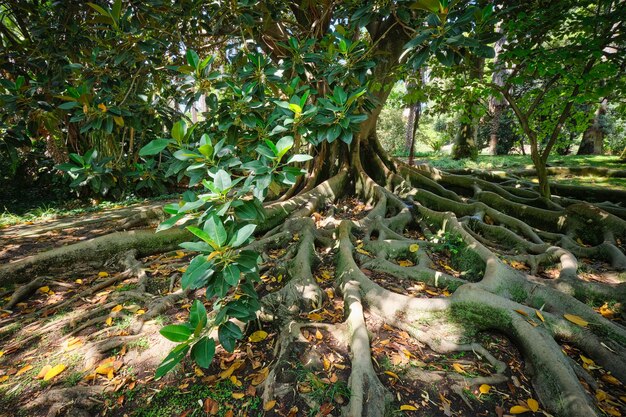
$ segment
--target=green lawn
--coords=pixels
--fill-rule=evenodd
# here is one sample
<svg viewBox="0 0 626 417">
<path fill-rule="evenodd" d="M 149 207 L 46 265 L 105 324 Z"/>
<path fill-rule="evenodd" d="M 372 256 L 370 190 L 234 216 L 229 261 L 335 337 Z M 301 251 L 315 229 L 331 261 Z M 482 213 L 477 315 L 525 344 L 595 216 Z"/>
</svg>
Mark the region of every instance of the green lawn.
<svg viewBox="0 0 626 417">
<path fill-rule="evenodd" d="M 476 161 L 468 160 L 455 161 L 448 156 L 434 155 L 421 156 L 416 157 L 416 161 L 425 161 L 438 168 L 445 169 L 463 169 L 465 168 L 487 170 L 520 169 L 532 169 L 533 165 L 530 156 L 516 155 L 497 156 L 481 155 Z M 582 166 L 590 166 L 603 167 L 617 169 L 626 169 L 626 163 L 620 162 L 618 156 L 564 156 L 556 155 L 549 158 L 549 164 L 555 166 L 565 166 L 569 167 Z"/>
<path fill-rule="evenodd" d="M 444 170 L 465 169 L 474 169 L 492 171 L 534 169 L 530 156 L 516 155 L 497 156 L 481 155 L 475 161 L 469 160 L 453 160 L 449 156 L 421 154 L 415 158 L 416 163 L 423 162 Z M 591 166 L 615 169 L 626 169 L 626 163 L 620 161 L 618 156 L 564 156 L 556 155 L 549 158 L 549 165 L 565 167 Z M 619 189 L 626 189 L 626 178 L 611 178 L 588 176 L 583 177 L 577 176 L 569 176 L 567 177 L 552 177 L 551 181 L 558 182 L 563 184 L 586 185 Z M 532 177 L 527 178 L 532 181 Z"/>
</svg>

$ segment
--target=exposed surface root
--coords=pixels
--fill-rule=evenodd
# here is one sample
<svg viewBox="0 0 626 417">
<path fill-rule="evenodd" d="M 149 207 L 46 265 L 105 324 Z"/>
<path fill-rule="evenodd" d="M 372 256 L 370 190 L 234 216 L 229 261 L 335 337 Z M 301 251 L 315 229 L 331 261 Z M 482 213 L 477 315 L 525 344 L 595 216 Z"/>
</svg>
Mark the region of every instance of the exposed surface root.
<svg viewBox="0 0 626 417">
<path fill-rule="evenodd" d="M 174 249 L 189 236 L 187 230 L 172 229 L 156 234 L 151 230 L 141 230 L 125 232 L 117 232 L 65 247 L 57 248 L 35 255 L 29 256 L 11 263 L 0 266 L 0 285 L 4 285 L 28 281 L 33 275 L 46 273 L 52 266 L 65 266 L 80 262 L 98 261 L 102 263 L 117 254 L 132 249 L 136 250 L 140 256 L 144 256 Z"/>
</svg>

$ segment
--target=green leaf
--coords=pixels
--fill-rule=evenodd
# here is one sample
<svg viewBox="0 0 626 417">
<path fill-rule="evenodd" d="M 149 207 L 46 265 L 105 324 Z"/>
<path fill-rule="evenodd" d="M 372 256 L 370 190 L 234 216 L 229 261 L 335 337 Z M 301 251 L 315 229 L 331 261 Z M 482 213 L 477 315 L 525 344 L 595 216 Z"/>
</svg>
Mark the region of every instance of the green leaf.
<svg viewBox="0 0 626 417">
<path fill-rule="evenodd" d="M 111 16 L 109 12 L 100 6 L 96 4 L 92 3 L 87 3 L 88 5 L 102 15 L 110 18 Z"/>
<path fill-rule="evenodd" d="M 345 104 L 347 99 L 347 95 L 345 91 L 341 86 L 338 86 L 334 88 L 333 93 L 333 97 L 337 103 L 341 105 Z"/>
<path fill-rule="evenodd" d="M 238 247 L 247 242 L 249 238 L 254 232 L 257 226 L 253 224 L 249 224 L 244 226 L 237 230 L 231 242 L 230 246 L 234 247 Z"/>
<path fill-rule="evenodd" d="M 202 337 L 193 347 L 191 353 L 194 359 L 199 366 L 203 368 L 208 368 L 210 365 L 215 354 L 215 348 L 216 350 L 215 342 L 212 338 L 206 337 Z"/>
<path fill-rule="evenodd" d="M 224 279 L 228 284 L 232 286 L 236 286 L 239 282 L 240 275 L 240 271 L 238 267 L 233 264 L 229 264 L 222 272 Z"/>
<path fill-rule="evenodd" d="M 141 156 L 145 156 L 154 155 L 159 153 L 165 149 L 171 142 L 169 139 L 155 139 L 150 142 L 140 149 L 139 154 Z"/>
<path fill-rule="evenodd" d="M 227 233 L 221 220 L 216 214 L 212 214 L 207 217 L 204 226 L 204 231 L 210 237 L 211 241 L 215 243 L 218 247 L 222 247 L 226 243 L 227 239 Z"/>
<path fill-rule="evenodd" d="M 217 189 L 221 191 L 227 190 L 231 187 L 232 183 L 230 175 L 225 171 L 221 169 L 216 173 L 214 180 L 214 183 Z"/>
<path fill-rule="evenodd" d="M 211 158 L 211 157 L 213 153 L 213 146 L 209 143 L 199 146 L 198 149 L 198 151 L 207 158 Z"/>
<path fill-rule="evenodd" d="M 260 255 L 256 252 L 249 250 L 242 250 L 239 254 L 237 260 L 237 264 L 245 271 L 251 271 L 255 270 L 258 265 Z"/>
<path fill-rule="evenodd" d="M 121 0 L 115 0 L 113 5 L 112 8 L 112 16 L 115 21 L 118 22 L 121 15 L 121 8 L 122 4 Z"/>
<path fill-rule="evenodd" d="M 187 126 L 184 120 L 180 120 L 173 125 L 171 133 L 173 138 L 179 143 L 182 143 L 185 137 L 187 130 Z"/>
<path fill-rule="evenodd" d="M 301 114 L 302 113 L 302 109 L 298 104 L 290 103 L 289 105 L 289 109 L 297 115 Z"/>
<path fill-rule="evenodd" d="M 295 154 L 297 155 L 292 155 L 287 161 L 288 165 L 289 163 L 300 162 L 305 162 L 310 160 L 314 158 L 310 155 L 304 154 Z"/>
<path fill-rule="evenodd" d="M 229 321 L 219 326 L 218 332 L 218 338 L 225 350 L 231 353 L 234 351 L 236 341 L 242 337 L 243 335 L 240 329 L 233 322 Z"/>
<path fill-rule="evenodd" d="M 166 326 L 160 329 L 160 333 L 166 338 L 174 342 L 183 342 L 187 341 L 194 331 L 189 327 L 185 325 L 175 324 Z"/>
<path fill-rule="evenodd" d="M 201 330 L 206 326 L 207 322 L 207 312 L 205 307 L 201 301 L 195 300 L 190 310 L 190 323 L 194 330 L 194 334 L 198 335 Z"/>
<path fill-rule="evenodd" d="M 184 161 L 191 159 L 199 158 L 203 156 L 202 155 L 193 151 L 182 149 L 180 149 L 173 154 L 174 157 L 179 160 Z"/>
<path fill-rule="evenodd" d="M 439 0 L 418 0 L 413 3 L 410 7 L 410 8 L 415 9 L 420 9 L 432 12 L 438 12 L 440 8 L 440 4 Z"/>
<path fill-rule="evenodd" d="M 289 151 L 293 146 L 294 142 L 293 137 L 289 136 L 284 136 L 276 143 L 277 155 L 279 159 Z"/>
<path fill-rule="evenodd" d="M 263 145 L 259 145 L 258 147 L 257 145 L 256 151 L 261 155 L 266 157 L 270 159 L 274 159 L 277 155 L 268 147 Z"/>
<path fill-rule="evenodd" d="M 204 241 L 214 246 L 216 243 L 209 234 L 205 231 L 194 226 L 187 226 L 186 229 L 196 236 L 203 240 Z M 222 245 L 217 245 L 220 246 Z"/>
<path fill-rule="evenodd" d="M 81 106 L 80 105 L 78 102 L 74 101 L 70 101 L 70 102 L 63 103 L 57 107 L 60 109 L 67 110 L 77 107 Z"/>
<path fill-rule="evenodd" d="M 199 57 L 197 53 L 194 50 L 188 49 L 186 53 L 186 57 L 188 64 L 194 68 L 194 69 L 198 68 L 199 61 Z"/>
<path fill-rule="evenodd" d="M 239 220 L 244 220 L 252 221 L 256 220 L 260 217 L 256 207 L 253 202 L 249 201 L 244 201 L 243 204 L 239 205 L 235 207 L 235 214 Z"/>
<path fill-rule="evenodd" d="M 160 378 L 166 374 L 176 366 L 186 355 L 189 350 L 189 346 L 185 344 L 186 345 L 180 345 L 174 348 L 167 356 L 160 365 L 155 374 L 156 379 Z"/>
<path fill-rule="evenodd" d="M 178 221 L 184 217 L 184 214 L 179 214 L 173 216 L 166 220 L 160 223 L 158 227 L 157 228 L 156 232 L 158 232 L 166 230 L 174 226 Z"/>
<path fill-rule="evenodd" d="M 204 252 L 211 252 L 214 250 L 211 246 L 204 242 L 184 242 L 179 245 L 180 247 L 191 251 Z"/>
<path fill-rule="evenodd" d="M 205 256 L 199 255 L 193 259 L 181 278 L 181 284 L 183 289 L 197 289 L 207 284 L 208 278 L 214 273 L 213 266 L 213 262 L 207 261 Z"/>
</svg>

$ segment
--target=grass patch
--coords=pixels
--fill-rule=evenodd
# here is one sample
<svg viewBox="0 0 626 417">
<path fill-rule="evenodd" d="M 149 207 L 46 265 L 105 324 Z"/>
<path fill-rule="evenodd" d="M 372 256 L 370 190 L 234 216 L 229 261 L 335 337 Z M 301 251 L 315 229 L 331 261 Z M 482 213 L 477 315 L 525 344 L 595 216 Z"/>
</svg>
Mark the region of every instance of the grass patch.
<svg viewBox="0 0 626 417">
<path fill-rule="evenodd" d="M 4 211 L 0 213 L 0 228 L 20 224 L 54 219 L 69 216 L 74 216 L 103 211 L 104 210 L 126 207 L 134 204 L 178 198 L 178 194 L 171 194 L 147 199 L 145 198 L 130 197 L 122 201 L 115 202 L 103 201 L 95 205 L 85 202 L 80 202 L 78 207 L 76 207 L 76 201 L 72 202 L 63 202 L 43 204 L 41 206 L 25 210 L 18 207 L 4 207 Z"/>
<path fill-rule="evenodd" d="M 211 398 L 219 404 L 219 409 L 217 416 L 223 417 L 229 409 L 248 411 L 248 415 L 262 415 L 262 399 L 258 397 L 244 397 L 238 400 L 233 398 L 231 394 L 242 391 L 228 380 L 224 380 L 212 387 L 205 385 L 193 385 L 183 390 L 176 387 L 167 387 L 154 394 L 146 406 L 141 395 L 134 393 L 131 398 L 137 398 L 137 407 L 129 415 L 133 417 L 167 417 L 180 415 L 186 411 L 191 411 L 186 415 L 189 417 L 206 415 L 202 409 L 201 403 L 207 398 Z M 128 400 L 128 391 L 124 391 L 116 395 L 124 394 Z"/>
<path fill-rule="evenodd" d="M 490 170 L 523 169 L 534 169 L 534 166 L 529 155 L 507 155 L 501 156 L 479 155 L 476 160 L 454 160 L 450 156 L 431 154 L 433 155 L 424 155 L 420 158 L 437 168 L 446 169 L 471 169 Z M 624 163 L 619 161 L 619 156 L 612 156 L 594 155 L 582 156 L 572 155 L 568 156 L 554 155 L 548 158 L 548 165 L 567 167 L 590 166 L 620 169 L 624 167 Z"/>
<path fill-rule="evenodd" d="M 327 403 L 334 405 L 339 410 L 341 406 L 337 401 L 340 397 L 345 401 L 350 398 L 350 390 L 346 383 L 342 381 L 338 381 L 333 383 L 327 383 L 323 381 L 312 372 L 301 366 L 296 372 L 298 381 L 310 389 L 308 396 L 315 402 L 315 407 L 311 408 L 308 414 L 309 417 L 313 417 L 319 415 L 321 405 Z"/>
</svg>

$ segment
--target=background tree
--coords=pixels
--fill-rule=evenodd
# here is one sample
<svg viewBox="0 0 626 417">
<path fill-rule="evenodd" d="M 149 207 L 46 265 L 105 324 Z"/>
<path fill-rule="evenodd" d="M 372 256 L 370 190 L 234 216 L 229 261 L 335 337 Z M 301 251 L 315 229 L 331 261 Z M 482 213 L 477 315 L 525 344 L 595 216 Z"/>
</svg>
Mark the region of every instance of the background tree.
<svg viewBox="0 0 626 417">
<path fill-rule="evenodd" d="M 554 2 L 548 5 L 542 2 L 518 4 L 507 3 L 502 6 L 510 15 L 503 28 L 507 41 L 501 56 L 510 71 L 504 84 L 491 83 L 492 88 L 503 95 L 516 115 L 524 133 L 530 142 L 532 159 L 536 167 L 541 195 L 549 198 L 550 190 L 547 177 L 546 162 L 566 122 L 572 119 L 578 127 L 583 117 L 571 113 L 576 110 L 575 104 L 598 102 L 606 94 L 624 82 L 622 55 L 607 46 L 624 43 L 623 10 L 613 1 L 594 2 L 578 2 Z M 512 86 L 522 85 L 526 80 L 535 80 L 533 84 L 511 91 Z M 574 35 L 563 38 L 556 34 L 571 33 Z"/>
</svg>

